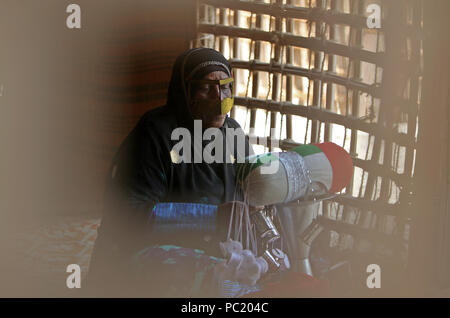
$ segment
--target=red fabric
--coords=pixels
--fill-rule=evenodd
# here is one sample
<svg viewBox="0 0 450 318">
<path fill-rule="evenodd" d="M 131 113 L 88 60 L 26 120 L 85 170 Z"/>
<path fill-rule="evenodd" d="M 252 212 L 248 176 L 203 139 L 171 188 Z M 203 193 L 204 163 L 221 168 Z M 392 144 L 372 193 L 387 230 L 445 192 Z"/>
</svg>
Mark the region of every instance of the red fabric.
<svg viewBox="0 0 450 318">
<path fill-rule="evenodd" d="M 321 149 L 328 159 L 332 167 L 333 173 L 333 177 L 330 192 L 335 193 L 340 191 L 344 188 L 350 183 L 353 172 L 353 164 L 352 159 L 345 149 L 331 142 L 327 142 L 323 143 L 318 143 L 314 145 Z"/>
<path fill-rule="evenodd" d="M 279 281 L 268 283 L 266 283 L 260 291 L 247 294 L 243 297 L 256 298 L 273 298 L 278 297 L 287 298 L 310 297 L 330 297 L 332 296 L 330 287 L 326 281 L 320 280 L 303 273 L 293 272 L 287 272 Z"/>
</svg>

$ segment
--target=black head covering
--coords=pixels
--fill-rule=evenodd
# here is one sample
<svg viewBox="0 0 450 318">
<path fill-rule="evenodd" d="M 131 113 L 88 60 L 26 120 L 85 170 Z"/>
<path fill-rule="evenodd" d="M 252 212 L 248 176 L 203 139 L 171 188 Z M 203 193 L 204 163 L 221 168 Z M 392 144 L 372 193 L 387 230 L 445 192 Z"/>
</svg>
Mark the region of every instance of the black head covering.
<svg viewBox="0 0 450 318">
<path fill-rule="evenodd" d="M 194 48 L 186 51 L 177 57 L 172 70 L 172 74 L 168 91 L 167 106 L 175 111 L 180 124 L 184 126 L 193 120 L 187 103 L 187 82 L 191 79 L 200 79 L 205 75 L 214 71 L 223 71 L 231 77 L 231 66 L 225 57 L 219 52 L 210 48 Z"/>
<path fill-rule="evenodd" d="M 199 79 L 211 72 L 216 71 L 223 71 L 231 77 L 231 66 L 223 55 L 219 52 L 215 50 L 208 48 L 199 48 L 198 50 L 194 49 L 188 51 L 192 52 L 186 60 L 185 67 L 185 80 L 195 79 Z"/>
</svg>

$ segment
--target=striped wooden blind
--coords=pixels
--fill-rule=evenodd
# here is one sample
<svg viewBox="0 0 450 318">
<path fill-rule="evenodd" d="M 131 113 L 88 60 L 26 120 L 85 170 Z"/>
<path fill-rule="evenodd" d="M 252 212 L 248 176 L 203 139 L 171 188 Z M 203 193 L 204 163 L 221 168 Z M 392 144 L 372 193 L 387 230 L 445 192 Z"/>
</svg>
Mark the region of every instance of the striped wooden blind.
<svg viewBox="0 0 450 318">
<path fill-rule="evenodd" d="M 238 120 L 250 136 L 257 152 L 272 150 L 285 150 L 300 144 L 330 141 L 342 146 L 352 155 L 355 167 L 352 183 L 337 197 L 323 203 L 321 215 L 316 221 L 329 230 L 328 242 L 331 248 L 341 251 L 379 251 L 406 258 L 410 218 L 407 213 L 411 203 L 417 133 L 417 122 L 422 76 L 422 43 L 420 38 L 422 23 L 422 0 L 387 1 L 339 0 L 201 0 L 198 7 L 197 26 L 197 39 L 191 45 L 211 47 L 222 52 L 230 61 L 233 67 L 237 85 L 234 110 L 230 115 Z M 381 28 L 369 28 L 367 22 L 370 12 L 365 12 L 371 3 L 381 7 Z"/>
</svg>

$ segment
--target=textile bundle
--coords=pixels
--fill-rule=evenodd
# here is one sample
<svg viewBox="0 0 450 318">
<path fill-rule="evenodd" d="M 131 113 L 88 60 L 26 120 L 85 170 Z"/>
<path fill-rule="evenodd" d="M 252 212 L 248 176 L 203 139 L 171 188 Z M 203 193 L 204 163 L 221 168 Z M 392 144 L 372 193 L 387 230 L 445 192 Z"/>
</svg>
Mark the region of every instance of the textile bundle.
<svg viewBox="0 0 450 318">
<path fill-rule="evenodd" d="M 351 157 L 342 147 L 330 142 L 315 144 L 309 144 L 296 147 L 287 152 L 271 153 L 249 157 L 246 162 L 240 165 L 238 173 L 247 201 L 250 205 L 257 206 L 284 203 L 297 200 L 307 195 L 313 184 L 320 185 L 327 192 L 335 193 L 340 191 L 350 183 L 353 170 L 353 165 Z"/>
</svg>

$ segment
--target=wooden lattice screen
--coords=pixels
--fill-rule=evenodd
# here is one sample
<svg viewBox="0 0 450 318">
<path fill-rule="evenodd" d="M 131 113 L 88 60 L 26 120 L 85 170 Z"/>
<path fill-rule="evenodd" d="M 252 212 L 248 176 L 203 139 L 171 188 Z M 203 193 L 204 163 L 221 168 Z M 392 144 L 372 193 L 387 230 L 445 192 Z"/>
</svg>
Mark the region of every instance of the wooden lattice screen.
<svg viewBox="0 0 450 318">
<path fill-rule="evenodd" d="M 285 149 L 304 143 L 331 141 L 343 146 L 353 156 L 355 168 L 352 184 L 344 191 L 344 195 L 324 203 L 318 221 L 329 230 L 330 247 L 340 251 L 377 252 L 398 256 L 402 261 L 406 261 L 409 226 L 408 208 L 411 202 L 417 132 L 417 118 L 420 96 L 422 62 L 420 31 L 422 27 L 422 0 L 379 1 L 349 0 L 270 0 L 262 1 L 216 0 L 200 0 L 198 7 L 198 38 L 191 46 L 213 47 L 229 58 L 234 69 L 237 86 L 235 101 L 236 105 L 231 115 L 240 122 L 255 144 L 262 145 L 259 151 Z M 377 4 L 381 9 L 381 28 L 367 28 L 368 4 Z"/>
</svg>

